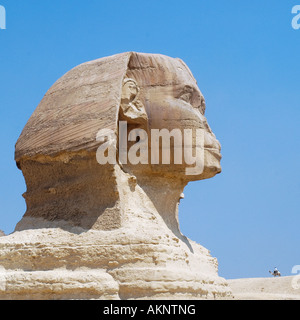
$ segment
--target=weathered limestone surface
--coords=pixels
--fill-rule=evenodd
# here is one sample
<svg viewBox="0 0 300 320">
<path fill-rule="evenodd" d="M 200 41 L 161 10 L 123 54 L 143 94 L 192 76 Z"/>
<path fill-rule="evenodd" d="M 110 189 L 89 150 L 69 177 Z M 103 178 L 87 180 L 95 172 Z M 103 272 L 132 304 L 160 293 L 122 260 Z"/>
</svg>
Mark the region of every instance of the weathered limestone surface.
<svg viewBox="0 0 300 320">
<path fill-rule="evenodd" d="M 174 299 L 209 299 L 230 297 L 231 293 L 226 281 L 218 275 L 216 259 L 211 256 L 208 250 L 181 234 L 178 222 L 178 205 L 184 188 L 189 181 L 209 178 L 220 172 L 220 145 L 207 123 L 205 116 L 205 101 L 189 69 L 181 60 L 160 55 L 129 52 L 81 64 L 67 73 L 51 87 L 29 120 L 16 144 L 15 159 L 25 178 L 27 190 L 24 196 L 27 206 L 26 214 L 17 225 L 14 233 L 0 238 L 0 299 L 7 299 Z M 198 174 L 186 175 L 186 169 L 194 166 L 183 163 L 174 165 L 173 153 L 170 165 L 149 163 L 135 165 L 125 161 L 102 165 L 97 162 L 97 150 L 101 143 L 96 137 L 100 129 L 110 130 L 120 137 L 119 121 L 127 121 L 128 131 L 139 128 L 148 133 L 153 129 L 192 129 L 199 128 L 204 129 L 204 171 Z M 123 156 L 133 143 L 129 141 L 126 147 L 115 139 L 112 143 L 117 155 Z M 195 149 L 197 142 L 194 138 L 192 144 Z M 149 144 L 149 158 L 151 153 L 151 144 Z"/>
</svg>

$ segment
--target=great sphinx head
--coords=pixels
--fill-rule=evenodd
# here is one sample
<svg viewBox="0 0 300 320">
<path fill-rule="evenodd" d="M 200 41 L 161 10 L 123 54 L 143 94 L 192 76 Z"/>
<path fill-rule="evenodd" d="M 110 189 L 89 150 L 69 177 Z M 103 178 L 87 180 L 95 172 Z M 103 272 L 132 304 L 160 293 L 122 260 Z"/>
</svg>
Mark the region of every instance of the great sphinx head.
<svg viewBox="0 0 300 320">
<path fill-rule="evenodd" d="M 207 123 L 205 116 L 205 101 L 190 70 L 181 60 L 161 55 L 129 52 L 89 62 L 78 66 L 67 73 L 51 87 L 27 123 L 16 145 L 15 159 L 26 180 L 27 190 L 24 195 L 27 205 L 26 214 L 17 226 L 17 230 L 33 227 L 56 225 L 69 227 L 78 226 L 84 229 L 100 229 L 109 230 L 118 228 L 124 225 L 130 207 L 125 203 L 134 202 L 142 216 L 144 210 L 156 210 L 170 228 L 178 228 L 177 207 L 180 195 L 188 182 L 212 177 L 221 171 L 220 162 L 220 145 Z"/>
</svg>

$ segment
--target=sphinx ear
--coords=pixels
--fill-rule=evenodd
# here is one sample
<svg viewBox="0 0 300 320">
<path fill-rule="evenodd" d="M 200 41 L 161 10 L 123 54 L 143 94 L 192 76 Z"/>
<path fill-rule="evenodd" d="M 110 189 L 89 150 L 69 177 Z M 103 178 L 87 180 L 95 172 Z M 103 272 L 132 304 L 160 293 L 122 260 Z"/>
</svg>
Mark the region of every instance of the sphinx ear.
<svg viewBox="0 0 300 320">
<path fill-rule="evenodd" d="M 138 97 L 140 90 L 140 89 L 137 83 L 134 79 L 130 78 L 125 78 L 123 81 L 122 90 L 122 94 L 121 96 L 122 102 L 127 102 L 127 103 L 135 101 Z M 135 97 L 132 97 L 133 96 Z"/>
<path fill-rule="evenodd" d="M 123 81 L 122 94 L 120 109 L 119 120 L 126 121 L 130 124 L 142 125 L 147 127 L 148 117 L 143 104 L 139 99 L 140 89 L 137 82 L 133 79 L 129 78 L 125 78 Z M 131 95 L 134 90 L 136 96 L 131 100 Z"/>
</svg>

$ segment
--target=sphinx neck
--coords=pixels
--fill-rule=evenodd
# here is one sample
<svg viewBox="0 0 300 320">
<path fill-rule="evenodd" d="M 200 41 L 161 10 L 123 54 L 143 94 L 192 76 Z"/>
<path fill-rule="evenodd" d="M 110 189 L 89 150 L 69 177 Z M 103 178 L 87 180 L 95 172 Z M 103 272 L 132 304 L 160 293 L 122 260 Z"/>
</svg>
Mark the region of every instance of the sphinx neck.
<svg viewBox="0 0 300 320">
<path fill-rule="evenodd" d="M 149 219 L 153 219 L 146 214 L 151 213 L 164 224 L 177 236 L 181 235 L 179 230 L 178 209 L 180 197 L 187 182 L 174 178 L 174 177 L 139 175 L 137 176 L 127 173 L 120 169 L 117 173 L 121 207 L 126 217 L 126 212 L 136 212 L 140 219 L 146 223 L 149 223 Z"/>
</svg>

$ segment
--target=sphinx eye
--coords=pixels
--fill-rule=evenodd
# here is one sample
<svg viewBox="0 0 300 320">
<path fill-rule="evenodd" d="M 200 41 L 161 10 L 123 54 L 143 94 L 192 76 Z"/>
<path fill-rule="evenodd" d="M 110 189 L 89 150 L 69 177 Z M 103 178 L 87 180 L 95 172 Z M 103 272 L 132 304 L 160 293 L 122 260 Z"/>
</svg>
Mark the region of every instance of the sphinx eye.
<svg viewBox="0 0 300 320">
<path fill-rule="evenodd" d="M 186 102 L 190 103 L 192 95 L 192 93 L 185 93 L 183 94 L 179 97 L 180 99 L 185 101 Z"/>
<path fill-rule="evenodd" d="M 180 94 L 178 98 L 188 103 L 191 103 L 192 98 L 194 89 L 188 86 L 185 86 L 181 93 Z"/>
</svg>

